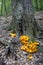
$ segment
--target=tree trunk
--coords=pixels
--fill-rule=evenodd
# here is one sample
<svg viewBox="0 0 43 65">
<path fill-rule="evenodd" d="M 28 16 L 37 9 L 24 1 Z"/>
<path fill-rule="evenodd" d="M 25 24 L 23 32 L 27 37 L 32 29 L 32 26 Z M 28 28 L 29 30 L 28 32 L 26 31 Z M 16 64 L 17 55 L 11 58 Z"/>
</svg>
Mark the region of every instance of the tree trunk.
<svg viewBox="0 0 43 65">
<path fill-rule="evenodd" d="M 4 0 L 4 3 L 5 15 L 7 15 L 6 3 L 6 0 Z"/>
<path fill-rule="evenodd" d="M 1 15 L 2 17 L 3 7 L 3 0 L 2 0 L 1 9 Z"/>
<path fill-rule="evenodd" d="M 35 36 L 38 28 L 37 28 L 37 24 L 35 18 L 34 18 L 34 11 L 33 11 L 33 7 L 32 7 L 32 0 L 12 0 L 12 16 L 13 16 L 12 26 L 15 26 L 13 27 L 13 31 L 16 31 L 17 34 L 19 35 L 19 36 L 22 35 L 22 34 L 29 35 L 31 38 L 33 38 L 33 36 Z M 16 27 L 14 28 L 14 27 Z M 14 30 L 15 29 L 15 30 Z"/>
</svg>

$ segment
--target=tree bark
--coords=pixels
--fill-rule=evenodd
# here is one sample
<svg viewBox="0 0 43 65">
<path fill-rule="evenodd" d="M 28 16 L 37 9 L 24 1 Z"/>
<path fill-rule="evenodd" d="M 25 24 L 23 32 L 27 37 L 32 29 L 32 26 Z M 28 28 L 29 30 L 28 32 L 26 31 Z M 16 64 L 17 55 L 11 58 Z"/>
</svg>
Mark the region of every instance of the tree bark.
<svg viewBox="0 0 43 65">
<path fill-rule="evenodd" d="M 38 27 L 36 21 L 34 17 L 34 12 L 32 4 L 32 0 L 21 0 L 23 1 L 19 0 L 12 0 L 12 12 L 13 20 L 12 25 L 14 26 L 13 29 L 15 32 L 16 30 L 16 32 L 19 36 L 23 34 L 28 35 L 29 35 L 32 39 L 34 35 L 35 36 L 38 28 L 36 27 Z M 15 30 L 14 29 L 15 26 Z"/>
<path fill-rule="evenodd" d="M 6 3 L 6 0 L 4 0 L 4 3 L 5 15 L 7 15 Z"/>
<path fill-rule="evenodd" d="M 3 9 L 2 11 L 3 7 L 3 0 L 2 0 L 1 9 L 1 17 L 2 15 Z"/>
</svg>

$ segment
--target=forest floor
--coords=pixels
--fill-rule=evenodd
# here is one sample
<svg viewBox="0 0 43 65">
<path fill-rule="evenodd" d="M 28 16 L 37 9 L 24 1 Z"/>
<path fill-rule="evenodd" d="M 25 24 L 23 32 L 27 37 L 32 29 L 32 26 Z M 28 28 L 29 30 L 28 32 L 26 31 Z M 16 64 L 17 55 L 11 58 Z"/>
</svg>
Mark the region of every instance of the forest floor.
<svg viewBox="0 0 43 65">
<path fill-rule="evenodd" d="M 20 50 L 20 46 L 18 44 L 17 47 L 16 52 L 17 56 L 17 60 L 15 60 L 15 56 L 14 55 L 12 59 L 12 55 L 10 54 L 11 55 L 6 58 L 4 55 L 5 51 L 5 46 L 1 45 L 1 42 L 0 45 L 0 53 L 2 58 L 4 58 L 4 61 L 5 65 L 43 65 L 43 52 L 38 52 L 33 54 L 32 53 L 33 57 L 30 61 L 27 57 L 28 53 L 25 52 Z M 9 23 L 5 23 L 5 18 L 1 17 L 0 18 L 0 40 L 3 40 L 1 41 L 6 42 L 6 40 L 9 41 L 11 37 L 10 38 L 9 33 L 12 31 L 7 31 L 4 29 L 2 28 L 6 27 L 7 24 L 9 24 Z M 43 49 L 43 44 L 42 47 Z"/>
</svg>

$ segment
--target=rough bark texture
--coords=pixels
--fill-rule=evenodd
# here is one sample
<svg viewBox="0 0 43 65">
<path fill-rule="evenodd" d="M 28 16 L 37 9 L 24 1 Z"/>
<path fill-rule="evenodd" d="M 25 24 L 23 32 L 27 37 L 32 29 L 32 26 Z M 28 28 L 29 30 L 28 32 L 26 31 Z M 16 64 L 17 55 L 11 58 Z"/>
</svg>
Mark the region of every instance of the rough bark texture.
<svg viewBox="0 0 43 65">
<path fill-rule="evenodd" d="M 12 0 L 12 13 L 13 19 L 12 26 L 14 33 L 16 30 L 16 32 L 19 36 L 23 34 L 29 35 L 31 38 L 36 35 L 37 28 L 37 24 L 35 18 L 34 17 L 34 13 L 32 5 L 32 0 Z"/>
</svg>

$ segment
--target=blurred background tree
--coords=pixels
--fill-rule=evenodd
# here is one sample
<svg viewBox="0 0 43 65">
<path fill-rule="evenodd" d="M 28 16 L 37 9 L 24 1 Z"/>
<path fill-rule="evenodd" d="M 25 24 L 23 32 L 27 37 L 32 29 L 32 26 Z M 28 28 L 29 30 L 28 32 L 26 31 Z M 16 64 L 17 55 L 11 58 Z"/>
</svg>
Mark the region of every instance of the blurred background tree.
<svg viewBox="0 0 43 65">
<path fill-rule="evenodd" d="M 34 10 L 38 11 L 39 10 L 43 10 L 43 0 L 32 0 L 33 5 L 34 9 Z"/>
</svg>

